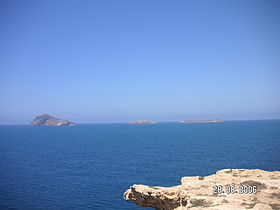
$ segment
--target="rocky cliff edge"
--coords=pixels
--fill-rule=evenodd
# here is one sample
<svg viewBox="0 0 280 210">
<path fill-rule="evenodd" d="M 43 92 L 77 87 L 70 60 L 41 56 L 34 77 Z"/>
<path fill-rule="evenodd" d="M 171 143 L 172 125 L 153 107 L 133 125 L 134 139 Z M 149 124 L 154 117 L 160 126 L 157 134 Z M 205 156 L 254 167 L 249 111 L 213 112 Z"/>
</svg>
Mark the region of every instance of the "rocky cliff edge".
<svg viewBox="0 0 280 210">
<path fill-rule="evenodd" d="M 131 201 L 143 207 L 150 207 L 161 210 L 184 210 L 188 209 L 195 210 L 208 209 L 225 210 L 223 209 L 234 210 L 246 209 L 263 210 L 280 209 L 280 171 L 270 172 L 258 169 L 254 170 L 236 169 L 226 169 L 215 172 L 216 174 L 204 177 L 194 176 L 196 177 L 183 177 L 181 180 L 181 185 L 170 187 L 156 187 L 141 185 L 132 185 L 124 194 L 124 200 Z"/>
</svg>

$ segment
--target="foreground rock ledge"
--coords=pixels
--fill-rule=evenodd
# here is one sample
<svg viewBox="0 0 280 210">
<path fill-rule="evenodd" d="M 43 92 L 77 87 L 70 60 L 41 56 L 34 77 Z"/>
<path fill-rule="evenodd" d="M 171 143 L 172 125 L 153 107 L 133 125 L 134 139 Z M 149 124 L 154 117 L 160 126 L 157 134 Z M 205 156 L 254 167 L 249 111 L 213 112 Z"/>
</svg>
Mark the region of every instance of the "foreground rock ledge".
<svg viewBox="0 0 280 210">
<path fill-rule="evenodd" d="M 211 209 L 218 209 L 216 210 L 229 209 L 235 210 L 244 209 L 257 209 L 261 210 L 280 209 L 280 171 L 269 172 L 263 170 L 225 169 L 216 172 L 216 174 L 204 177 L 194 176 L 196 177 L 183 177 L 181 180 L 181 185 L 170 187 L 156 187 L 141 185 L 132 185 L 124 194 L 124 199 L 135 203 L 143 207 L 150 207 L 162 210 L 170 210 L 174 209 L 179 210 L 192 209 L 190 210 Z M 238 193 L 232 194 L 223 193 L 219 194 L 214 194 L 213 191 L 215 185 L 222 185 L 224 191 L 227 185 L 233 185 L 239 192 L 240 186 L 256 186 L 257 190 L 256 194 L 242 194 Z"/>
</svg>

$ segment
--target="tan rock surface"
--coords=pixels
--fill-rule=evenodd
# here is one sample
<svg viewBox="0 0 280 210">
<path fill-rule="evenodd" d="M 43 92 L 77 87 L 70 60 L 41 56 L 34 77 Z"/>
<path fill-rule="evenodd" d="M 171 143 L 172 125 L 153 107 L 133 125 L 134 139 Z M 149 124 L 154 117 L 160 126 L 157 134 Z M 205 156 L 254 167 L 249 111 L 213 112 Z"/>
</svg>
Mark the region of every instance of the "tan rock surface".
<svg viewBox="0 0 280 210">
<path fill-rule="evenodd" d="M 135 203 L 143 207 L 150 207 L 162 210 L 169 210 L 173 209 L 180 210 L 190 209 L 192 210 L 211 209 L 220 210 L 227 209 L 231 210 L 250 209 L 261 209 L 263 210 L 280 209 L 280 171 L 269 172 L 257 169 L 256 170 L 234 169 L 225 169 L 219 171 L 212 175 L 204 177 L 194 176 L 196 177 L 183 177 L 181 180 L 181 185 L 170 187 L 156 187 L 141 185 L 132 185 L 124 194 L 124 199 Z M 214 191 L 218 185 L 223 187 L 221 193 L 214 193 Z M 236 188 L 230 194 L 230 189 L 234 189 L 231 187 L 226 187 L 230 185 Z"/>
</svg>

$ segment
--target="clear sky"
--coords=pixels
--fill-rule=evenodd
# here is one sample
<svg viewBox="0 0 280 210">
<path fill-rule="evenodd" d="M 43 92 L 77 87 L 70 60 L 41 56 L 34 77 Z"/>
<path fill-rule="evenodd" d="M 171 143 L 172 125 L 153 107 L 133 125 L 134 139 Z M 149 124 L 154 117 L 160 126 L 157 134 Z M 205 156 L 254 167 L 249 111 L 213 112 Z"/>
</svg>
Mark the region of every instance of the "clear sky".
<svg viewBox="0 0 280 210">
<path fill-rule="evenodd" d="M 275 0 L 151 0 L 63 0 L 57 1 L 1 0 L 0 8 L 0 124 L 28 123 L 37 115 L 45 113 L 80 123 L 95 122 L 124 122 L 129 120 L 146 119 L 166 121 L 196 119 L 223 119 L 227 120 L 250 119 L 280 119 L 280 0 Z"/>
</svg>

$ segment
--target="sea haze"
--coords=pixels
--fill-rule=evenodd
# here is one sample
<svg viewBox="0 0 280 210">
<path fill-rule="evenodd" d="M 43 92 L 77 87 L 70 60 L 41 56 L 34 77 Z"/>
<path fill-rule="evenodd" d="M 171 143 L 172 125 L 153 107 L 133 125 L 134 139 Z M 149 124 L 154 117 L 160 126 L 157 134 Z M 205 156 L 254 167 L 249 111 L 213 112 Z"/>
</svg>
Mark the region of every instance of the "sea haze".
<svg viewBox="0 0 280 210">
<path fill-rule="evenodd" d="M 280 169 L 280 120 L 269 120 L 265 121 L 231 121 L 220 123 L 185 124 L 175 123 L 167 123 L 147 125 L 112 124 L 89 124 L 67 127 L 0 126 L 0 209 L 123 209 L 142 209 L 134 204 L 123 200 L 122 196 L 124 192 L 131 184 L 138 184 L 168 186 L 178 185 L 182 176 L 198 175 L 203 176 L 214 173 L 218 170 L 228 168 L 262 169 L 271 171 Z"/>
</svg>

